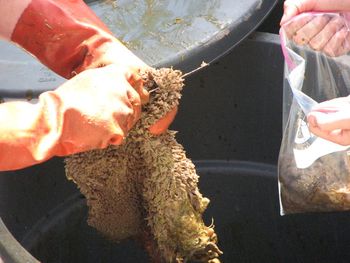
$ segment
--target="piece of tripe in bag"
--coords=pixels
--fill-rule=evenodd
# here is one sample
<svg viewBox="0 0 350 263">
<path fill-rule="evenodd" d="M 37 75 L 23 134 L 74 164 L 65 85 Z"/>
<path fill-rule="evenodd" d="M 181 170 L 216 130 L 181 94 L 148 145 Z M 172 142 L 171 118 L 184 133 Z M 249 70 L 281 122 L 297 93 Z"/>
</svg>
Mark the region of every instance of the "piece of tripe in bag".
<svg viewBox="0 0 350 263">
<path fill-rule="evenodd" d="M 309 131 L 307 120 L 307 115 L 318 103 L 338 97 L 348 96 L 350 88 L 350 57 L 347 53 L 350 49 L 348 43 L 348 29 L 345 33 L 343 28 L 348 28 L 348 14 L 332 13 L 306 13 L 296 17 L 283 26 L 280 31 L 282 48 L 285 58 L 285 73 L 283 107 L 283 116 L 284 132 L 278 162 L 278 168 L 281 214 L 308 212 L 342 211 L 350 209 L 350 176 L 348 146 L 339 145 L 316 136 Z M 344 39 L 341 43 L 339 39 Z"/>
</svg>

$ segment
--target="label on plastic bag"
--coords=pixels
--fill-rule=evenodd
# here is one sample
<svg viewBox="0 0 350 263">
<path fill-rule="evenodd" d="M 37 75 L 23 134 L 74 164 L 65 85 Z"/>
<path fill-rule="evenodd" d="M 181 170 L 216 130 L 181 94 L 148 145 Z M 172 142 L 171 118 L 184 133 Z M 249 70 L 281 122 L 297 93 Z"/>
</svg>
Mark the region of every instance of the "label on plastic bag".
<svg viewBox="0 0 350 263">
<path fill-rule="evenodd" d="M 334 152 L 346 150 L 349 146 L 341 146 L 337 144 L 331 142 L 318 137 L 314 135 L 309 131 L 307 123 L 303 120 L 299 118 L 299 125 L 296 136 L 295 141 L 295 146 L 293 149 L 293 151 L 297 168 L 303 169 L 308 167 L 312 165 L 317 159 L 321 157 Z"/>
</svg>

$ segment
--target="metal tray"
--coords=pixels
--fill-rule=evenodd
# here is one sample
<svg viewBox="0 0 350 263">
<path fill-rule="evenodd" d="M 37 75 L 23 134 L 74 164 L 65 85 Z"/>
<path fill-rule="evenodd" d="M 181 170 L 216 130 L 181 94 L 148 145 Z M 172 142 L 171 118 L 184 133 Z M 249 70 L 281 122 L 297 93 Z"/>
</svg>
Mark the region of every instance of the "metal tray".
<svg viewBox="0 0 350 263">
<path fill-rule="evenodd" d="M 150 65 L 159 67 L 164 66 L 172 66 L 185 72 L 189 72 L 200 66 L 202 62 L 211 63 L 229 51 L 254 30 L 263 21 L 273 8 L 278 0 L 212 0 L 208 1 L 196 0 L 86 0 L 87 3 L 95 12 L 109 27 L 115 35 L 119 39 L 129 48 Z M 0 88 L 0 100 L 23 99 L 30 99 L 47 90 L 52 90 L 61 84 L 65 80 L 44 67 L 32 57 L 17 47 L 6 42 L 0 41 L 0 80 L 2 84 Z"/>
</svg>

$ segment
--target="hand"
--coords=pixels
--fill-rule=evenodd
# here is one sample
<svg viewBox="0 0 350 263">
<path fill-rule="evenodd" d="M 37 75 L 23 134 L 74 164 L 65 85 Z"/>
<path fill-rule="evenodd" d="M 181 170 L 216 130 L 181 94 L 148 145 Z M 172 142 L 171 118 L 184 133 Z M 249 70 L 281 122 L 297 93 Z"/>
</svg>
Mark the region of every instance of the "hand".
<svg viewBox="0 0 350 263">
<path fill-rule="evenodd" d="M 123 45 L 116 39 L 113 38 L 112 42 L 107 42 L 102 45 L 97 49 L 93 50 L 94 53 L 93 57 L 95 58 L 92 60 L 86 59 L 80 66 L 76 68 L 76 72 L 78 73 L 88 69 L 98 68 L 113 64 L 118 67 L 118 70 L 123 71 L 128 81 L 137 91 L 141 97 L 141 101 L 144 103 L 148 102 L 148 98 L 149 94 L 144 88 L 143 90 L 142 80 L 140 76 L 140 72 L 146 70 L 150 67 L 133 53 Z"/>
<path fill-rule="evenodd" d="M 350 49 L 350 36 L 346 19 L 340 15 L 336 15 L 306 13 L 298 16 L 282 26 L 283 29 L 286 34 L 287 38 L 292 40 L 298 45 L 307 45 L 316 51 L 320 51 L 331 57 L 345 55 Z"/>
<path fill-rule="evenodd" d="M 289 21 L 294 17 L 302 13 L 313 11 L 314 12 L 331 12 L 338 11 L 342 12 L 346 11 L 350 11 L 350 1 L 342 0 L 286 0 L 284 3 L 284 13 L 280 23 L 282 25 Z"/>
<path fill-rule="evenodd" d="M 54 156 L 63 156 L 94 149 L 106 147 L 111 144 L 117 145 L 121 143 L 129 130 L 140 117 L 141 105 L 141 100 L 139 95 L 127 80 L 127 76 L 114 65 L 101 68 L 87 70 L 68 81 L 54 91 L 46 92 L 40 95 L 38 104 L 31 104 L 27 102 L 11 102 L 0 104 L 0 120 L 2 124 L 0 128 L 0 170 L 18 169 L 44 161 Z"/>
<path fill-rule="evenodd" d="M 148 94 L 144 89 L 139 74 L 140 70 L 145 70 L 148 66 L 140 59 L 115 38 L 109 30 L 82 0 L 69 1 L 63 0 L 31 0 L 29 5 L 25 9 L 22 14 L 15 14 L 20 18 L 16 22 L 10 39 L 37 57 L 44 64 L 60 75 L 66 78 L 70 78 L 83 71 L 89 69 L 97 68 L 112 64 L 117 65 L 119 72 L 124 72 L 127 80 L 139 93 L 142 102 L 147 102 L 148 98 Z M 164 121 L 158 127 L 162 127 L 163 129 L 169 125 L 172 119 L 167 117 L 168 123 Z"/>
<path fill-rule="evenodd" d="M 117 40 L 115 38 L 112 42 L 108 42 L 103 45 L 97 50 L 95 50 L 96 54 L 96 58 L 91 64 L 85 65 L 83 63 L 82 68 L 77 69 L 78 72 L 91 68 L 103 67 L 103 66 L 112 64 L 117 66 L 120 69 L 124 71 L 128 81 L 136 90 L 140 94 L 141 100 L 143 104 L 148 102 L 149 96 L 148 92 L 143 88 L 142 81 L 139 73 L 142 69 L 144 71 L 151 67 L 149 66 L 136 56 L 128 49 Z M 177 113 L 177 107 L 168 113 L 161 119 L 149 128 L 150 132 L 155 135 L 159 135 L 165 132 L 173 121 Z"/>
<path fill-rule="evenodd" d="M 139 118 L 141 111 L 141 102 L 140 93 L 143 89 L 141 79 L 135 80 L 134 88 L 129 83 L 134 80 L 129 80 L 127 74 L 114 65 L 110 65 L 102 68 L 86 70 L 75 77 L 50 94 L 50 92 L 46 93 L 50 96 L 53 95 L 59 97 L 63 104 L 60 110 L 64 112 L 64 121 L 67 121 L 66 132 L 68 141 L 82 141 L 76 145 L 86 145 L 77 151 L 95 148 L 104 148 L 111 144 L 117 145 L 121 143 L 128 132 Z"/>
<path fill-rule="evenodd" d="M 169 112 L 161 119 L 150 127 L 149 130 L 153 135 L 159 135 L 165 132 L 173 121 L 174 120 L 178 110 L 178 107 L 176 107 Z"/>
<path fill-rule="evenodd" d="M 350 145 L 350 97 L 343 97 L 324 102 L 319 104 L 312 110 L 308 116 L 308 120 L 309 126 L 310 131 L 317 136 L 341 145 Z"/>
</svg>

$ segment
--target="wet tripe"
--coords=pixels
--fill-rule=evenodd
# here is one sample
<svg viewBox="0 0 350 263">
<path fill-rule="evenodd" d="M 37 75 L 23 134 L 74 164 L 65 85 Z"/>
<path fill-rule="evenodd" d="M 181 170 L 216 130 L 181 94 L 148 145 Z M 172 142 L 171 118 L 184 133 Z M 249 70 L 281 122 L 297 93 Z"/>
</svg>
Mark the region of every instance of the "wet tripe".
<svg viewBox="0 0 350 263">
<path fill-rule="evenodd" d="M 109 238 L 117 241 L 132 237 L 141 240 L 149 253 L 153 262 L 184 262 L 190 260 L 201 262 L 215 263 L 220 262 L 218 258 L 222 253 L 217 246 L 217 238 L 212 225 L 206 226 L 202 219 L 202 215 L 210 201 L 201 195 L 198 188 L 198 177 L 193 163 L 186 156 L 184 149 L 175 139 L 175 131 L 170 131 L 158 136 L 150 134 L 148 128 L 178 104 L 183 86 L 182 72 L 163 67 L 163 69 L 153 70 L 143 74 L 146 89 L 152 90 L 150 102 L 143 107 L 141 118 L 129 133 L 123 145 L 119 146 L 112 146 L 103 150 L 96 150 L 71 156 L 66 159 L 66 171 L 67 177 L 75 182 L 86 198 L 89 209 L 88 223 Z"/>
</svg>

